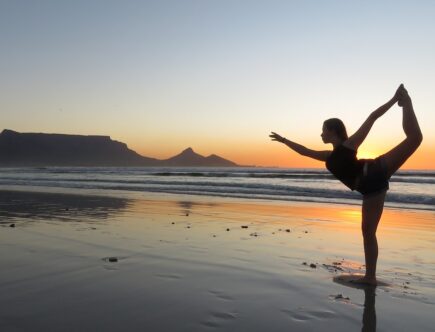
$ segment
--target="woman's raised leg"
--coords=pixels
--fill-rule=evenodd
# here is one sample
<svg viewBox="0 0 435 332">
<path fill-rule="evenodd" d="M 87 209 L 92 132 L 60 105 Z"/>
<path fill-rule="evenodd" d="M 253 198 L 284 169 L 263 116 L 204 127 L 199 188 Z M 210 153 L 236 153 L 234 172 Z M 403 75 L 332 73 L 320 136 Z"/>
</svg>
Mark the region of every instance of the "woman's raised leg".
<svg viewBox="0 0 435 332">
<path fill-rule="evenodd" d="M 403 118 L 402 123 L 406 138 L 398 145 L 388 152 L 382 155 L 387 167 L 387 173 L 390 178 L 405 162 L 415 151 L 421 143 L 423 138 L 417 119 L 415 115 L 411 99 L 408 94 L 405 88 L 402 87 L 401 91 L 399 91 L 399 103 L 403 108 Z"/>
</svg>

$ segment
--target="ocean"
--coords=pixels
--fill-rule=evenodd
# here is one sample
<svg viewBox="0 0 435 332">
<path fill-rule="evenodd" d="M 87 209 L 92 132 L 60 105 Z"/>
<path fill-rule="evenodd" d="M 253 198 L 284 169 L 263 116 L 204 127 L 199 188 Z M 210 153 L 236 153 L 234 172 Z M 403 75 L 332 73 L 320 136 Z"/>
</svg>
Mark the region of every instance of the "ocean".
<svg viewBox="0 0 435 332">
<path fill-rule="evenodd" d="M 0 168 L 0 188 L 13 187 L 66 188 L 104 190 L 116 190 L 140 192 L 153 192 L 172 193 L 188 195 L 202 195 L 266 200 L 297 201 L 361 205 L 361 195 L 348 189 L 325 170 L 321 169 L 263 168 L 251 167 L 223 168 L 197 167 L 139 167 L 135 168 L 125 167 L 45 167 L 41 168 Z M 404 170 L 396 173 L 390 180 L 390 189 L 387 195 L 385 206 L 396 208 L 428 210 L 435 210 L 435 171 L 416 171 Z"/>
</svg>

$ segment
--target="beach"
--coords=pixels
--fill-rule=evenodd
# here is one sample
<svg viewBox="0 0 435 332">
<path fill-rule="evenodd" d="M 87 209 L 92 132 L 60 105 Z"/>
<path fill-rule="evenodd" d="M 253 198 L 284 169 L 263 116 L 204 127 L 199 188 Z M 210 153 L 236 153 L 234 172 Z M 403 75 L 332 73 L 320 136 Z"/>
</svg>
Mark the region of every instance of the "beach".
<svg viewBox="0 0 435 332">
<path fill-rule="evenodd" d="M 354 205 L 307 202 L 286 202 L 205 196 L 57 188 L 7 189 L 0 191 L 1 202 L 0 213 L 0 291 L 1 295 L 0 330 L 5 331 L 215 331 L 429 331 L 433 329 L 435 304 L 434 211 L 385 208 L 378 232 L 379 250 L 378 277 L 383 284 L 375 288 L 362 288 L 340 282 L 339 276 L 348 273 L 364 273 L 364 263 L 359 207 Z"/>
<path fill-rule="evenodd" d="M 435 42 L 435 1 L 165 1 L 7 1 L 0 1 L 1 76 L 0 181 L 0 332 L 431 332 L 435 332 L 435 97 Z"/>
</svg>

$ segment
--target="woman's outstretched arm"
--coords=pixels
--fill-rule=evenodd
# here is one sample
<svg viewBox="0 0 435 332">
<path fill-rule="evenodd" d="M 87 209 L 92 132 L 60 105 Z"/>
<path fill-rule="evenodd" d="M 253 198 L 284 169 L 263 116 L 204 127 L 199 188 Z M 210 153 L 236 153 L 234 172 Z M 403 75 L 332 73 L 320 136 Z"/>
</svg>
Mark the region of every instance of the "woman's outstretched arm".
<svg viewBox="0 0 435 332">
<path fill-rule="evenodd" d="M 283 137 L 276 133 L 273 132 L 268 136 L 271 137 L 273 141 L 277 141 L 283 143 L 296 152 L 304 156 L 305 156 L 318 160 L 322 161 L 326 161 L 326 160 L 329 155 L 331 151 L 318 151 L 307 148 L 304 146 L 289 140 Z"/>
<path fill-rule="evenodd" d="M 398 101 L 398 97 L 402 88 L 403 90 L 404 88 L 402 83 L 397 90 L 394 96 L 387 102 L 383 105 L 378 108 L 369 115 L 369 116 L 359 129 L 343 143 L 343 145 L 356 151 L 363 142 L 367 136 L 376 120 L 384 114 Z"/>
</svg>

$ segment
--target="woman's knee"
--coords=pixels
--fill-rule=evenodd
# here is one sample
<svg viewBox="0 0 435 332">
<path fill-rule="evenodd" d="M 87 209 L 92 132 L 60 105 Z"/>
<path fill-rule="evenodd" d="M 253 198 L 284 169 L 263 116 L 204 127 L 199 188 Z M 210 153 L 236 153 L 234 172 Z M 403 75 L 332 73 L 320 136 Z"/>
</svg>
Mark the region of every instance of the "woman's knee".
<svg viewBox="0 0 435 332">
<path fill-rule="evenodd" d="M 420 130 L 416 133 L 416 137 L 415 140 L 416 138 L 417 147 L 421 144 L 423 140 L 423 136 L 421 130 Z"/>
<path fill-rule="evenodd" d="M 415 151 L 421 144 L 423 140 L 423 136 L 421 130 L 419 130 L 415 132 L 414 131 L 412 135 L 407 136 L 408 144 L 411 145 L 412 149 Z"/>
<path fill-rule="evenodd" d="M 368 240 L 372 239 L 376 237 L 376 228 L 371 225 L 365 225 L 363 222 L 362 227 L 362 234 L 364 239 L 368 239 Z"/>
</svg>

